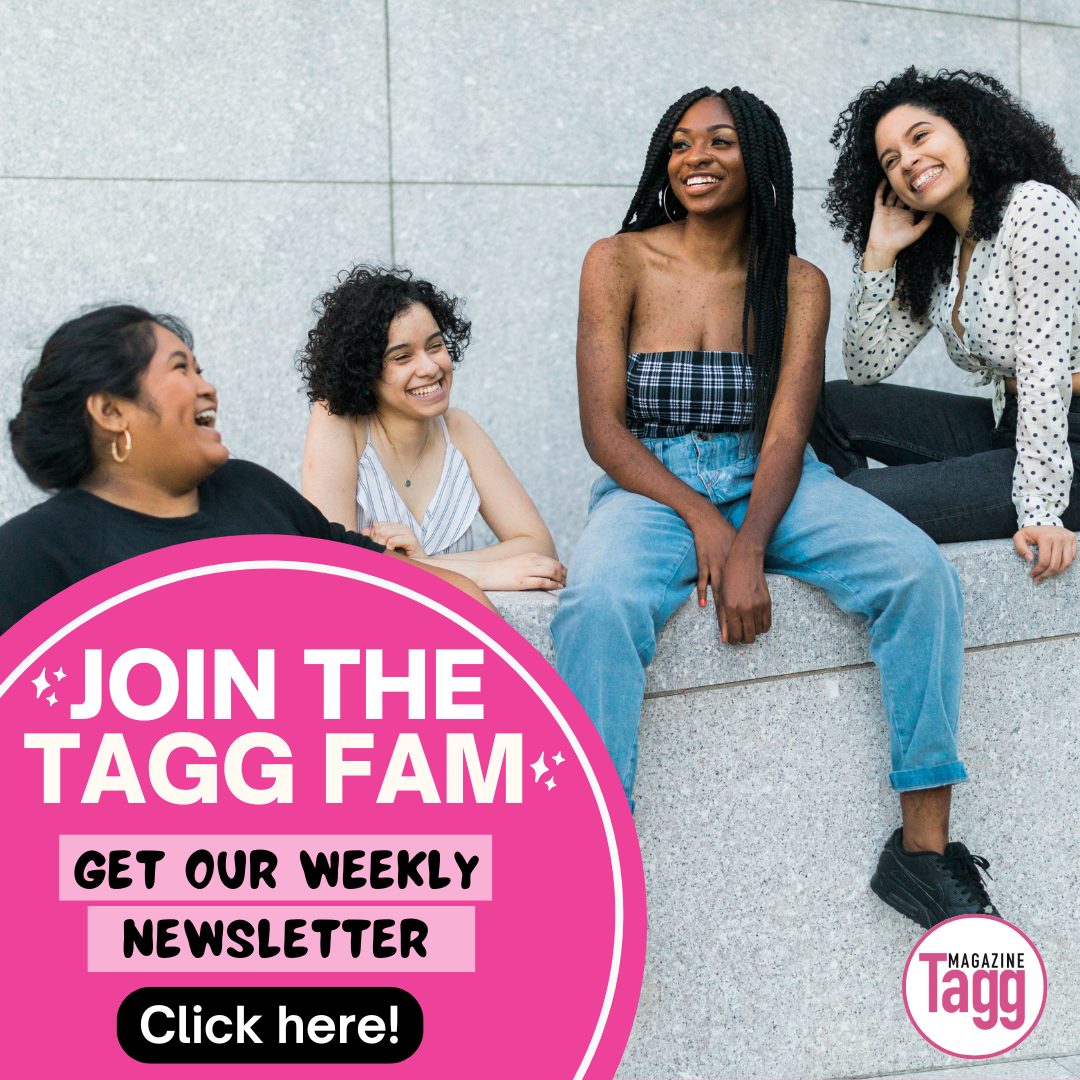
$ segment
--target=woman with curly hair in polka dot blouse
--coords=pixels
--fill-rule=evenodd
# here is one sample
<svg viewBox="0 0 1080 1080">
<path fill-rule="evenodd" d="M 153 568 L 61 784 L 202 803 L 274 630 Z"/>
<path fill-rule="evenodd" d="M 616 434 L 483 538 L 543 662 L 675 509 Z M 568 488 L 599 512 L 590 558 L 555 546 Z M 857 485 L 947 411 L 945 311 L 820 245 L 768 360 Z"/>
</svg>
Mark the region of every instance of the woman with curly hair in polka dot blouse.
<svg viewBox="0 0 1080 1080">
<path fill-rule="evenodd" d="M 844 359 L 849 382 L 826 383 L 812 439 L 816 453 L 846 479 L 888 503 L 940 542 L 1011 537 L 1038 582 L 1065 570 L 1075 559 L 1080 515 L 1080 289 L 1080 178 L 1069 170 L 1052 130 L 1023 109 L 997 79 L 964 71 L 925 75 L 913 69 L 863 91 L 840 116 L 832 140 L 840 152 L 825 206 L 862 258 L 844 324 Z M 883 384 L 934 326 L 943 334 L 950 358 L 980 385 L 994 383 L 993 400 Z M 891 467 L 868 470 L 867 456 Z"/>
</svg>

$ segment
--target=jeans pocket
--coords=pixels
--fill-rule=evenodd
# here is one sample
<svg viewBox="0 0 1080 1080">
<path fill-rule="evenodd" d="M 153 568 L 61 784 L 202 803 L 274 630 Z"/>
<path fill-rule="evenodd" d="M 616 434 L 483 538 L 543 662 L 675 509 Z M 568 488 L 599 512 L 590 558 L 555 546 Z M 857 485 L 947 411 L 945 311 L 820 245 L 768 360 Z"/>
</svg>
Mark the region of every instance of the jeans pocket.
<svg viewBox="0 0 1080 1080">
<path fill-rule="evenodd" d="M 593 483 L 590 490 L 588 505 L 588 512 L 590 515 L 598 502 L 609 492 L 619 486 L 607 473 L 602 473 Z"/>
</svg>

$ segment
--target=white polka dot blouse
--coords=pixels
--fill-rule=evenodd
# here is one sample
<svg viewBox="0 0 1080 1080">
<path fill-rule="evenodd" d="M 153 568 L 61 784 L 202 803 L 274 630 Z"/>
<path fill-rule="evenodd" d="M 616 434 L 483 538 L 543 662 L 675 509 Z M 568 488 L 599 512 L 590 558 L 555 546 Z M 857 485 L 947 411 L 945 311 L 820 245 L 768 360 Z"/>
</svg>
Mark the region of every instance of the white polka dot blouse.
<svg viewBox="0 0 1080 1080">
<path fill-rule="evenodd" d="M 1068 197 L 1050 186 L 1031 181 L 1015 186 L 997 235 L 978 242 L 973 252 L 958 315 L 965 332 L 962 340 L 955 332 L 951 318 L 959 286 L 957 270 L 961 241 L 957 238 L 950 282 L 936 285 L 927 319 L 915 319 L 895 302 L 896 270 L 866 272 L 859 269 L 846 312 L 843 353 L 849 381 L 859 385 L 872 384 L 890 376 L 934 325 L 944 337 L 950 358 L 962 369 L 975 374 L 978 386 L 994 381 L 994 420 L 999 423 L 1005 402 L 1004 377 L 1017 379 L 1018 415 L 1012 494 L 1020 526 L 1059 525 L 1067 505 L 1074 467 L 1068 443 L 1067 414 L 1072 395 L 1071 374 L 1080 370 L 1080 211 Z"/>
</svg>

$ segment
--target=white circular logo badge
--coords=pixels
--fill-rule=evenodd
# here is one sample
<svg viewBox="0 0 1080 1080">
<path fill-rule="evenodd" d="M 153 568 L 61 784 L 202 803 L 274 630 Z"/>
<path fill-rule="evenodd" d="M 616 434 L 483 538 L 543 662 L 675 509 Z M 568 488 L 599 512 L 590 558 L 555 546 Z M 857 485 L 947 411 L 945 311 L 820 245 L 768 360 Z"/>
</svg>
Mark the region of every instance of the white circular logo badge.
<svg viewBox="0 0 1080 1080">
<path fill-rule="evenodd" d="M 1046 1001 L 1046 972 L 1041 956 L 1029 938 L 1008 922 L 986 915 L 961 915 L 936 925 L 922 937 L 910 953 L 902 976 L 905 1007 L 915 1028 L 934 1047 L 958 1058 L 984 1058 L 999 1055 L 1017 1046 L 1033 1030 L 1040 1018 Z"/>
</svg>

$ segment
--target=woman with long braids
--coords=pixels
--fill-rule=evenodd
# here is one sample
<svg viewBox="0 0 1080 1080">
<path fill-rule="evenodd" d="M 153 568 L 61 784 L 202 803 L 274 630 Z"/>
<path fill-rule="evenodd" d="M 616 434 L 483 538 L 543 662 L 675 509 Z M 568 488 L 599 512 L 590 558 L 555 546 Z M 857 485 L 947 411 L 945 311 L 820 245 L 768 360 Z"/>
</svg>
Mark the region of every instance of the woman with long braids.
<svg viewBox="0 0 1080 1080">
<path fill-rule="evenodd" d="M 893 507 L 939 542 L 1010 538 L 1039 582 L 1065 570 L 1075 560 L 1080 519 L 1080 239 L 1080 177 L 1070 171 L 1052 130 L 1023 109 L 996 79 L 962 70 L 927 75 L 912 69 L 863 91 L 840 116 L 832 139 L 840 151 L 825 207 L 861 259 L 844 326 L 844 358 L 849 382 L 828 383 L 814 431 L 814 447 L 839 475 Z M 978 384 L 994 383 L 994 400 L 883 384 L 933 326 L 943 335 L 949 357 Z M 868 470 L 868 455 L 890 467 Z"/>
<path fill-rule="evenodd" d="M 582 429 L 590 456 L 606 471 L 593 488 L 587 527 L 573 557 L 552 628 L 559 672 L 588 712 L 609 750 L 631 806 L 645 675 L 662 625 L 695 592 L 703 609 L 711 586 L 723 642 L 751 642 L 771 628 L 771 605 L 765 569 L 817 584 L 840 608 L 866 622 L 890 726 L 892 787 L 899 792 L 904 825 L 888 841 L 871 884 L 887 903 L 926 927 L 959 913 L 996 912 L 982 885 L 974 856 L 947 836 L 951 785 L 968 779 L 955 744 L 962 673 L 962 599 L 956 574 L 926 535 L 882 503 L 840 480 L 806 448 L 821 383 L 830 297 L 824 274 L 795 255 L 791 162 L 786 137 L 774 112 L 749 92 L 700 88 L 670 106 L 654 132 L 640 183 L 619 234 L 592 245 L 582 271 L 577 359 Z"/>
</svg>

